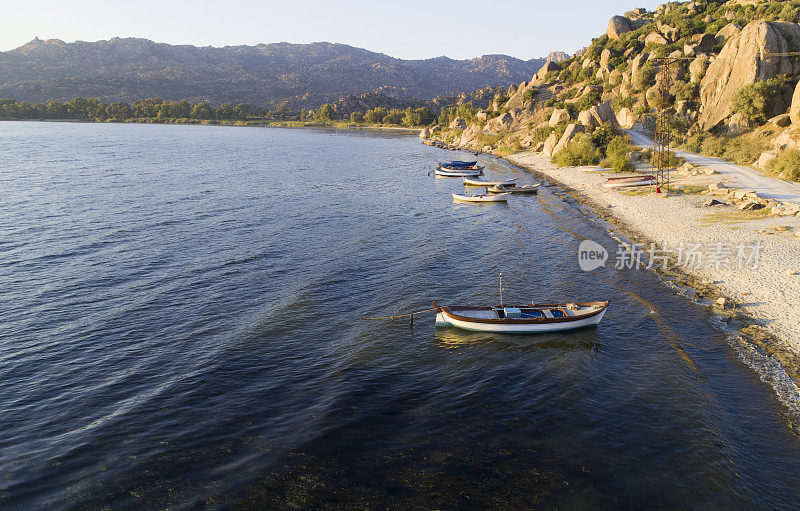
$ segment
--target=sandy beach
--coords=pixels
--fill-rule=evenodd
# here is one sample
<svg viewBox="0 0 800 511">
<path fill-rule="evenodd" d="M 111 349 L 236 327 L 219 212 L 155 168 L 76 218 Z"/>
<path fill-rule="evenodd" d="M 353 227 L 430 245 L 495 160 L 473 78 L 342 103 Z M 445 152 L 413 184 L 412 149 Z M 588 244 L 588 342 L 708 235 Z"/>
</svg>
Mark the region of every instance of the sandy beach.
<svg viewBox="0 0 800 511">
<path fill-rule="evenodd" d="M 506 158 L 513 163 L 539 173 L 548 180 L 553 180 L 578 192 L 608 216 L 622 223 L 626 228 L 644 238 L 641 248 L 646 259 L 651 248 L 649 242 L 656 242 L 657 253 L 676 255 L 691 246 L 702 246 L 704 260 L 679 265 L 678 269 L 717 289 L 735 307 L 776 338 L 778 343 L 795 357 L 800 356 L 800 240 L 794 233 L 800 231 L 800 217 L 773 217 L 740 211 L 734 206 L 703 207 L 702 203 L 710 199 L 705 195 L 670 195 L 609 189 L 602 186 L 607 177 L 619 176 L 596 167 L 558 168 L 540 153 L 517 153 Z M 703 185 L 719 179 L 718 175 L 692 177 L 677 181 L 676 185 Z M 747 260 L 757 244 L 757 261 Z M 744 258 L 737 260 L 737 251 L 744 246 Z M 614 264 L 615 253 L 610 253 L 608 264 Z M 680 263 L 673 257 L 671 264 Z"/>
</svg>

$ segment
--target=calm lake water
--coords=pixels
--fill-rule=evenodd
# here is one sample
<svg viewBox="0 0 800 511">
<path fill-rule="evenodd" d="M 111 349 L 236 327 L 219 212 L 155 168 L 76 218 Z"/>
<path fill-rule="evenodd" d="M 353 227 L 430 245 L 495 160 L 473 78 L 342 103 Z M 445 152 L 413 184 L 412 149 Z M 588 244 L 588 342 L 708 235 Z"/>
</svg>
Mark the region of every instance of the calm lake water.
<svg viewBox="0 0 800 511">
<path fill-rule="evenodd" d="M 603 269 L 584 274 L 574 254 L 582 237 L 608 241 L 606 230 L 547 189 L 537 197 L 515 197 L 506 205 L 454 205 L 449 193 L 462 190 L 461 181 L 427 176 L 436 161 L 462 156 L 421 145 L 415 136 L 385 133 L 248 128 L 2 122 L 0 132 L 0 508 L 334 508 L 757 509 L 797 509 L 800 501 L 800 441 L 791 424 L 796 419 L 705 309 L 646 271 Z M 362 321 L 358 319 L 427 309 L 434 298 L 443 303 L 496 304 L 499 272 L 503 273 L 505 302 L 613 300 L 599 328 L 535 336 L 504 336 L 433 328 L 433 313 L 418 315 L 412 329 L 406 321 Z M 488 160 L 487 176 L 529 178 L 522 171 Z"/>
</svg>

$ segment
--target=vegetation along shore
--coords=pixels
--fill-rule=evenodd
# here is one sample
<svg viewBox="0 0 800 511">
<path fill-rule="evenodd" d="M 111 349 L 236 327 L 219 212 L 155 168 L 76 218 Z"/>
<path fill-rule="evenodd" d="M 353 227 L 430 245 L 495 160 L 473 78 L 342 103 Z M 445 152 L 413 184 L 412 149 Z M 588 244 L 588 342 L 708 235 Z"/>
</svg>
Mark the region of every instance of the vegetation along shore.
<svg viewBox="0 0 800 511">
<path fill-rule="evenodd" d="M 651 12 L 640 8 L 610 19 L 606 33 L 594 39 L 586 49 L 561 62 L 548 62 L 531 78 L 496 95 L 486 109 L 464 105 L 444 111 L 437 124 L 422 129 L 419 136 L 426 144 L 497 155 L 581 194 L 581 200 L 616 222 L 615 232 L 623 229 L 631 233 L 628 241 L 606 240 L 612 265 L 615 249 L 641 257 L 630 265 L 663 270 L 696 287 L 750 346 L 755 346 L 780 362 L 797 383 L 800 377 L 800 184 L 800 57 L 792 53 L 800 42 L 800 2 L 728 2 L 668 2 Z M 650 153 L 658 114 L 669 122 L 672 151 L 663 156 L 672 180 L 668 194 L 654 187 L 610 188 L 608 178 L 648 172 L 659 161 Z M 698 253 L 689 261 L 690 248 Z"/>
</svg>

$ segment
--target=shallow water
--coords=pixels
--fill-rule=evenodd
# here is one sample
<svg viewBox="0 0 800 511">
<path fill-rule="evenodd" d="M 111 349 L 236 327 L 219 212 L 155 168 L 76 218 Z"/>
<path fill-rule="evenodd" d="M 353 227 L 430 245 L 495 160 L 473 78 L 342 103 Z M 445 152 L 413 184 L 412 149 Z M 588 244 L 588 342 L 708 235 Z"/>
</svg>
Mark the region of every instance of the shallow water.
<svg viewBox="0 0 800 511">
<path fill-rule="evenodd" d="M 507 206 L 454 204 L 449 193 L 463 190 L 459 180 L 426 176 L 435 161 L 462 156 L 421 145 L 415 137 L 394 133 L 247 128 L 0 122 L 0 508 L 228 507 L 249 504 L 260 507 L 591 508 L 796 509 L 800 494 L 800 441 L 789 424 L 795 419 L 705 309 L 646 271 L 604 269 L 582 273 L 574 253 L 581 238 L 609 241 L 606 231 L 546 188 L 538 197 L 513 197 Z M 431 303 L 497 303 L 497 274 L 504 273 L 504 302 L 613 300 L 599 328 L 535 336 L 504 336 L 433 328 L 433 313 L 417 315 L 412 329 L 406 321 L 362 321 L 358 319 L 428 309 Z M 530 178 L 521 171 L 488 160 L 487 176 Z"/>
</svg>

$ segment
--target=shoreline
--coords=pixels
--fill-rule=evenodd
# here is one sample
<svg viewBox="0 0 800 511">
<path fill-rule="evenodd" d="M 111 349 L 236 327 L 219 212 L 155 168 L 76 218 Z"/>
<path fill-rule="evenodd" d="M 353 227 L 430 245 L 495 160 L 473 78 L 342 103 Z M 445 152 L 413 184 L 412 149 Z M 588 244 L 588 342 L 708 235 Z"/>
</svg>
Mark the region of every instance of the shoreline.
<svg viewBox="0 0 800 511">
<path fill-rule="evenodd" d="M 610 237 L 621 243 L 641 243 L 646 263 L 649 244 L 676 246 L 681 242 L 760 243 L 759 267 L 730 270 L 708 268 L 688 269 L 671 264 L 665 269 L 655 266 L 651 269 L 678 288 L 690 288 L 694 293 L 693 299 L 707 307 L 727 325 L 727 332 L 736 334 L 742 343 L 755 348 L 765 357 L 778 363 L 794 384 L 800 384 L 800 238 L 794 234 L 800 232 L 800 217 L 749 216 L 733 207 L 702 207 L 701 203 L 710 198 L 705 195 L 665 195 L 632 191 L 627 193 L 601 187 L 609 175 L 619 175 L 600 167 L 556 167 L 547 156 L 532 152 L 520 152 L 510 155 L 501 155 L 465 149 L 434 141 L 422 141 L 440 148 L 492 156 L 523 170 L 548 184 L 556 195 L 567 198 L 588 208 L 583 214 L 611 223 L 614 231 L 607 229 Z M 724 299 L 724 304 L 721 308 L 715 301 Z M 613 264 L 613 252 L 606 264 Z"/>
<path fill-rule="evenodd" d="M 147 119 L 141 121 L 129 120 L 110 120 L 98 121 L 87 119 L 26 119 L 0 118 L 0 122 L 40 122 L 100 124 L 122 124 L 155 125 L 207 126 L 242 127 L 266 127 L 289 128 L 315 128 L 345 130 L 371 130 L 408 132 L 417 134 L 427 126 L 406 127 L 402 126 L 372 125 L 363 125 L 344 123 L 328 124 L 324 123 L 297 121 L 278 121 L 266 123 L 226 120 L 221 121 L 175 122 L 159 122 Z"/>
<path fill-rule="evenodd" d="M 794 382 L 800 382 L 800 277 L 775 271 L 777 266 L 796 265 L 800 271 L 800 244 L 790 232 L 777 231 L 762 245 L 760 265 L 754 269 L 746 268 L 735 272 L 702 267 L 695 272 L 672 265 L 665 270 L 654 266 L 655 272 L 678 286 L 689 287 L 695 291 L 695 299 L 711 309 L 746 342 L 756 346 L 768 357 L 777 360 Z M 667 243 L 673 247 L 682 242 L 724 240 L 728 242 L 751 241 L 765 237 L 762 233 L 768 224 L 779 223 L 787 219 L 773 218 L 731 220 L 731 224 L 756 223 L 748 229 L 709 219 L 706 225 L 699 224 L 705 213 L 715 214 L 720 211 L 698 206 L 707 196 L 697 196 L 629 195 L 600 187 L 605 178 L 602 172 L 581 172 L 595 167 L 556 167 L 544 156 L 532 153 L 517 153 L 513 155 L 497 157 L 561 189 L 556 191 L 588 207 L 593 215 L 614 224 L 614 232 L 608 232 L 614 239 L 619 232 L 631 242 L 643 244 L 645 255 L 651 243 Z M 727 306 L 720 308 L 713 303 L 723 297 Z M 770 294 L 782 294 L 782 303 L 770 298 Z M 800 225 L 795 218 L 790 223 Z M 787 251 L 794 255 L 786 258 Z"/>
</svg>

